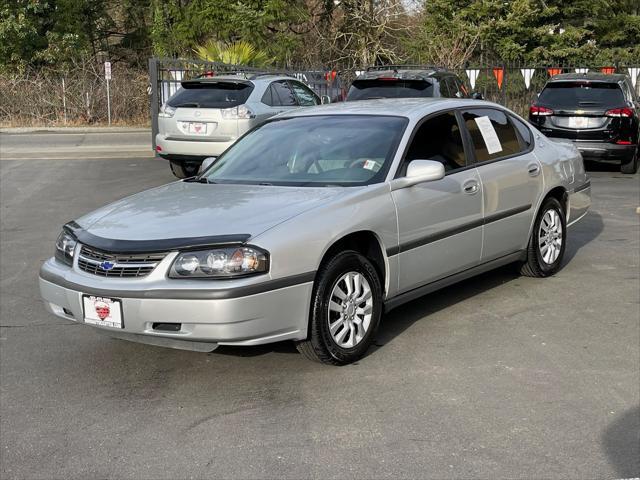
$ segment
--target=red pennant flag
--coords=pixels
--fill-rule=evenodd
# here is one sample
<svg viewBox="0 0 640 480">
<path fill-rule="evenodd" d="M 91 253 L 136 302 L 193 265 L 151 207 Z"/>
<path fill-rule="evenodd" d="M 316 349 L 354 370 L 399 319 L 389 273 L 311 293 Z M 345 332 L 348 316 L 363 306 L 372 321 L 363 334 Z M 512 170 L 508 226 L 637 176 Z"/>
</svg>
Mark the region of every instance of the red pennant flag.
<svg viewBox="0 0 640 480">
<path fill-rule="evenodd" d="M 601 67 L 601 72 L 605 74 L 614 74 L 615 72 L 615 67 L 603 67 L 602 69 Z"/>
<path fill-rule="evenodd" d="M 329 81 L 327 82 L 332 82 L 335 80 L 337 73 L 335 70 L 332 70 L 332 71 L 325 73 L 325 80 Z"/>
<path fill-rule="evenodd" d="M 547 71 L 548 73 L 551 77 L 562 73 L 562 69 L 560 68 L 548 68 Z"/>
<path fill-rule="evenodd" d="M 502 87 L 504 76 L 504 68 L 500 67 L 495 67 L 494 69 L 493 67 L 493 72 L 494 76 L 496 79 L 499 89 L 503 88 Z"/>
</svg>

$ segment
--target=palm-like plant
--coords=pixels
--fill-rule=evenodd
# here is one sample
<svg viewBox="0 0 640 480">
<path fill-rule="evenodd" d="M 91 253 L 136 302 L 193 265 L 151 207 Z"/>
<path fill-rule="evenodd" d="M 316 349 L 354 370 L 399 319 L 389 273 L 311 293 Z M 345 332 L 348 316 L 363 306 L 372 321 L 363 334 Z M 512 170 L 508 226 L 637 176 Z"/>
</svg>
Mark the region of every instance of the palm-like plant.
<svg viewBox="0 0 640 480">
<path fill-rule="evenodd" d="M 203 45 L 197 47 L 193 50 L 199 58 L 206 61 L 222 63 L 232 65 L 263 66 L 273 63 L 273 59 L 268 57 L 267 53 L 261 50 L 256 49 L 253 45 L 248 42 L 243 40 L 230 43 L 224 43 L 210 40 Z"/>
</svg>

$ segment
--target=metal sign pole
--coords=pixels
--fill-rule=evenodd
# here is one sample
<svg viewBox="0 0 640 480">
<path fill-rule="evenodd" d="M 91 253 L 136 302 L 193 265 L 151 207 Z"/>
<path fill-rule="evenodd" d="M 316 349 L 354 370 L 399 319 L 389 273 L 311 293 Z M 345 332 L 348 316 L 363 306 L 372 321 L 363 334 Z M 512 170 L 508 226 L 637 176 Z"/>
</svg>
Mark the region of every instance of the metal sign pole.
<svg viewBox="0 0 640 480">
<path fill-rule="evenodd" d="M 110 91 L 111 69 L 111 63 L 109 62 L 105 62 L 104 64 L 105 70 L 105 74 L 107 94 L 108 119 L 108 124 L 110 127 L 111 123 L 111 118 L 110 95 Z"/>
<path fill-rule="evenodd" d="M 111 116 L 110 97 L 110 90 L 109 85 L 110 81 L 108 80 L 106 81 L 107 89 L 107 97 L 108 117 L 108 124 L 110 127 L 111 123 Z"/>
</svg>

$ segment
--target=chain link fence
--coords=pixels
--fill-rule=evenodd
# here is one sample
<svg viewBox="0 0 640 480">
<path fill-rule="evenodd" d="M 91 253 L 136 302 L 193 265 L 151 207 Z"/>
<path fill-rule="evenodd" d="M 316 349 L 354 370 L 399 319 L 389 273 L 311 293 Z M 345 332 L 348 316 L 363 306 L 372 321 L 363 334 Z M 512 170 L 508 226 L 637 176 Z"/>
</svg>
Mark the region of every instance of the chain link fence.
<svg viewBox="0 0 640 480">
<path fill-rule="evenodd" d="M 35 71 L 0 75 L 0 126 L 62 126 L 106 124 L 108 116 L 106 83 L 102 64 L 91 59 L 84 61 L 80 61 L 68 68 L 45 68 Z M 114 64 L 110 85 L 111 107 L 111 116 L 113 124 L 132 125 L 149 125 L 149 91 L 148 72 L 143 69 L 131 69 L 122 64 Z"/>
</svg>

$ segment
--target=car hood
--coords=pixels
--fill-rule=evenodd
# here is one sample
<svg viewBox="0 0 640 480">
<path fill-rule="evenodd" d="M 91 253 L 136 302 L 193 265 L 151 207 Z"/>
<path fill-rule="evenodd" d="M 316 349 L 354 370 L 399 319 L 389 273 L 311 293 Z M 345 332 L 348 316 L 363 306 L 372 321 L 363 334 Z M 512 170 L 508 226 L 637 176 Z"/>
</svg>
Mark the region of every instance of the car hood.
<svg viewBox="0 0 640 480">
<path fill-rule="evenodd" d="M 226 184 L 204 184 L 188 182 L 177 182 L 139 193 L 108 205 L 78 219 L 75 223 L 85 231 L 94 236 L 110 239 L 125 240 L 158 240 L 172 238 L 210 237 L 245 234 L 249 238 L 254 237 L 270 228 L 320 204 L 325 200 L 340 194 L 345 189 L 338 187 L 290 187 Z"/>
</svg>

